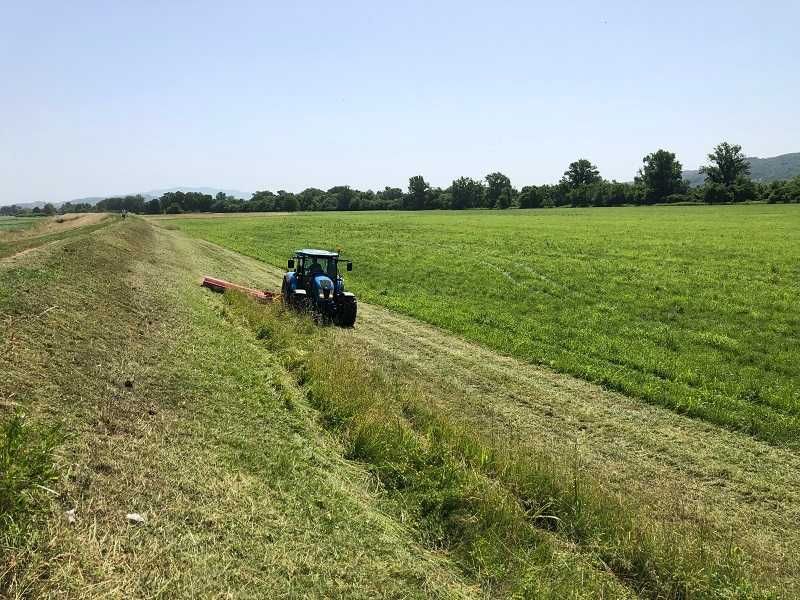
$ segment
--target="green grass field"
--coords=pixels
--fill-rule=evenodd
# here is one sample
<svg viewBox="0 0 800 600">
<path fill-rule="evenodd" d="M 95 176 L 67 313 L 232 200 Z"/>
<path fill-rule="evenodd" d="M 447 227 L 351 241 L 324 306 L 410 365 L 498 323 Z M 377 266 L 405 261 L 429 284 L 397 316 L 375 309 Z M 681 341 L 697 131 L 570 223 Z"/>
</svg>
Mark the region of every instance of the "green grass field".
<svg viewBox="0 0 800 600">
<path fill-rule="evenodd" d="M 12 217 L 0 216 L 0 234 L 7 232 L 20 230 L 28 228 L 43 220 L 39 217 Z"/>
<path fill-rule="evenodd" d="M 171 226 L 282 268 L 294 248 L 307 247 L 340 248 L 356 263 L 347 283 L 362 301 L 380 304 L 465 336 L 500 352 L 599 383 L 612 389 L 779 444 L 800 445 L 800 208 L 793 206 L 754 205 L 714 207 L 657 207 L 449 213 L 345 213 L 258 217 L 161 220 L 160 225 Z"/>
</svg>

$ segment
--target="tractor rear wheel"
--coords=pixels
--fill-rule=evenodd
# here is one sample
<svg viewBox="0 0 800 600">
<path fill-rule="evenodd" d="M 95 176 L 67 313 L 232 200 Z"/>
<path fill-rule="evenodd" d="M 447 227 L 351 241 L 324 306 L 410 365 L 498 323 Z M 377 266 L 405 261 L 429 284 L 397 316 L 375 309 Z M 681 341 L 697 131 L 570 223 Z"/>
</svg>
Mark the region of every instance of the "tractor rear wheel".
<svg viewBox="0 0 800 600">
<path fill-rule="evenodd" d="M 287 282 L 285 278 L 284 277 L 282 284 L 281 290 L 281 294 L 282 300 L 284 305 L 289 305 L 289 298 Z"/>
<path fill-rule="evenodd" d="M 353 327 L 356 320 L 357 314 L 357 303 L 354 298 L 351 302 L 346 302 L 338 305 L 336 315 L 336 324 L 342 327 Z"/>
</svg>

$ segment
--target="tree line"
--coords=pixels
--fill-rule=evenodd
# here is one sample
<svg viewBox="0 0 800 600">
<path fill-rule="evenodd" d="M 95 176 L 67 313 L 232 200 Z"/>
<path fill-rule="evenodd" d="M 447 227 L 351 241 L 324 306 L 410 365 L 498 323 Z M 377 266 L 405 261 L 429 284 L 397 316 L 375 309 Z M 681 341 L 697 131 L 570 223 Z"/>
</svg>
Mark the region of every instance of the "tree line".
<svg viewBox="0 0 800 600">
<path fill-rule="evenodd" d="M 662 149 L 646 155 L 632 183 L 605 180 L 591 161 L 583 158 L 571 163 L 557 184 L 515 188 L 507 176 L 496 171 L 480 179 L 460 176 L 446 188 L 433 187 L 420 175 L 410 177 L 407 190 L 387 186 L 381 191 L 362 191 L 346 186 L 336 186 L 327 190 L 308 188 L 299 193 L 258 191 L 249 199 L 240 199 L 219 192 L 216 196 L 194 192 L 169 192 L 158 198 L 146 198 L 140 195 L 107 198 L 94 205 L 67 202 L 57 210 L 53 204 L 27 211 L 15 206 L 0 208 L 0 214 L 53 214 L 57 212 L 124 211 L 145 214 L 176 214 L 186 212 L 266 212 L 387 210 L 417 210 L 490 208 L 494 209 L 642 205 L 686 203 L 720 204 L 759 201 L 774 203 L 800 202 L 800 175 L 791 180 L 766 183 L 754 182 L 750 177 L 750 166 L 739 145 L 722 142 L 708 156 L 708 163 L 699 169 L 706 179 L 703 185 L 691 189 L 682 177 L 682 166 L 673 153 Z"/>
</svg>

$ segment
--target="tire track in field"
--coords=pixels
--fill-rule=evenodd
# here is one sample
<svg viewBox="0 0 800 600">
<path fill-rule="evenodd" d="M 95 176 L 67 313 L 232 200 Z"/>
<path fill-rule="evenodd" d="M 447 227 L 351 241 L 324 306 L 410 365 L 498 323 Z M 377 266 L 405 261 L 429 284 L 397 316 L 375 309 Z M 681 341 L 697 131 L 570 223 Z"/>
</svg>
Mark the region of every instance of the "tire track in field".
<svg viewBox="0 0 800 600">
<path fill-rule="evenodd" d="M 438 328 L 380 307 L 360 302 L 358 323 L 352 331 L 341 330 L 362 342 L 376 360 L 411 377 L 429 390 L 431 399 L 444 410 L 491 436 L 571 461 L 578 454 L 582 467 L 606 488 L 625 496 L 632 495 L 663 521 L 689 520 L 708 524 L 712 529 L 731 533 L 731 539 L 747 548 L 760 571 L 800 594 L 800 496 L 800 455 L 794 452 L 616 393 L 579 379 L 501 355 Z M 206 241 L 190 240 L 202 253 L 219 265 L 220 273 L 208 273 L 258 287 L 280 287 L 280 270 Z M 177 231 L 167 231 L 168 235 L 187 237 Z"/>
</svg>

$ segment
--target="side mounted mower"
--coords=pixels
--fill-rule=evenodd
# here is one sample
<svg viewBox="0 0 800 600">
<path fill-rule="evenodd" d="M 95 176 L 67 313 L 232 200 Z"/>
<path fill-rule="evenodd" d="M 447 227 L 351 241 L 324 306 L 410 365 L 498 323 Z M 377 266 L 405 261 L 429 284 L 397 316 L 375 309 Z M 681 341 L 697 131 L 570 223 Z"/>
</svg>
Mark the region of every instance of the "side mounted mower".
<svg viewBox="0 0 800 600">
<path fill-rule="evenodd" d="M 262 302 L 272 302 L 280 299 L 284 304 L 297 310 L 310 311 L 321 323 L 332 323 L 344 327 L 352 327 L 356 321 L 357 311 L 357 300 L 352 293 L 345 291 L 344 281 L 339 270 L 339 262 L 345 263 L 347 271 L 352 271 L 352 261 L 340 259 L 339 253 L 313 249 L 296 250 L 294 257 L 288 260 L 288 272 L 284 273 L 281 294 L 272 291 L 249 288 L 219 279 L 205 276 L 201 284 L 215 291 L 222 292 L 228 289 L 243 292 Z"/>
</svg>

